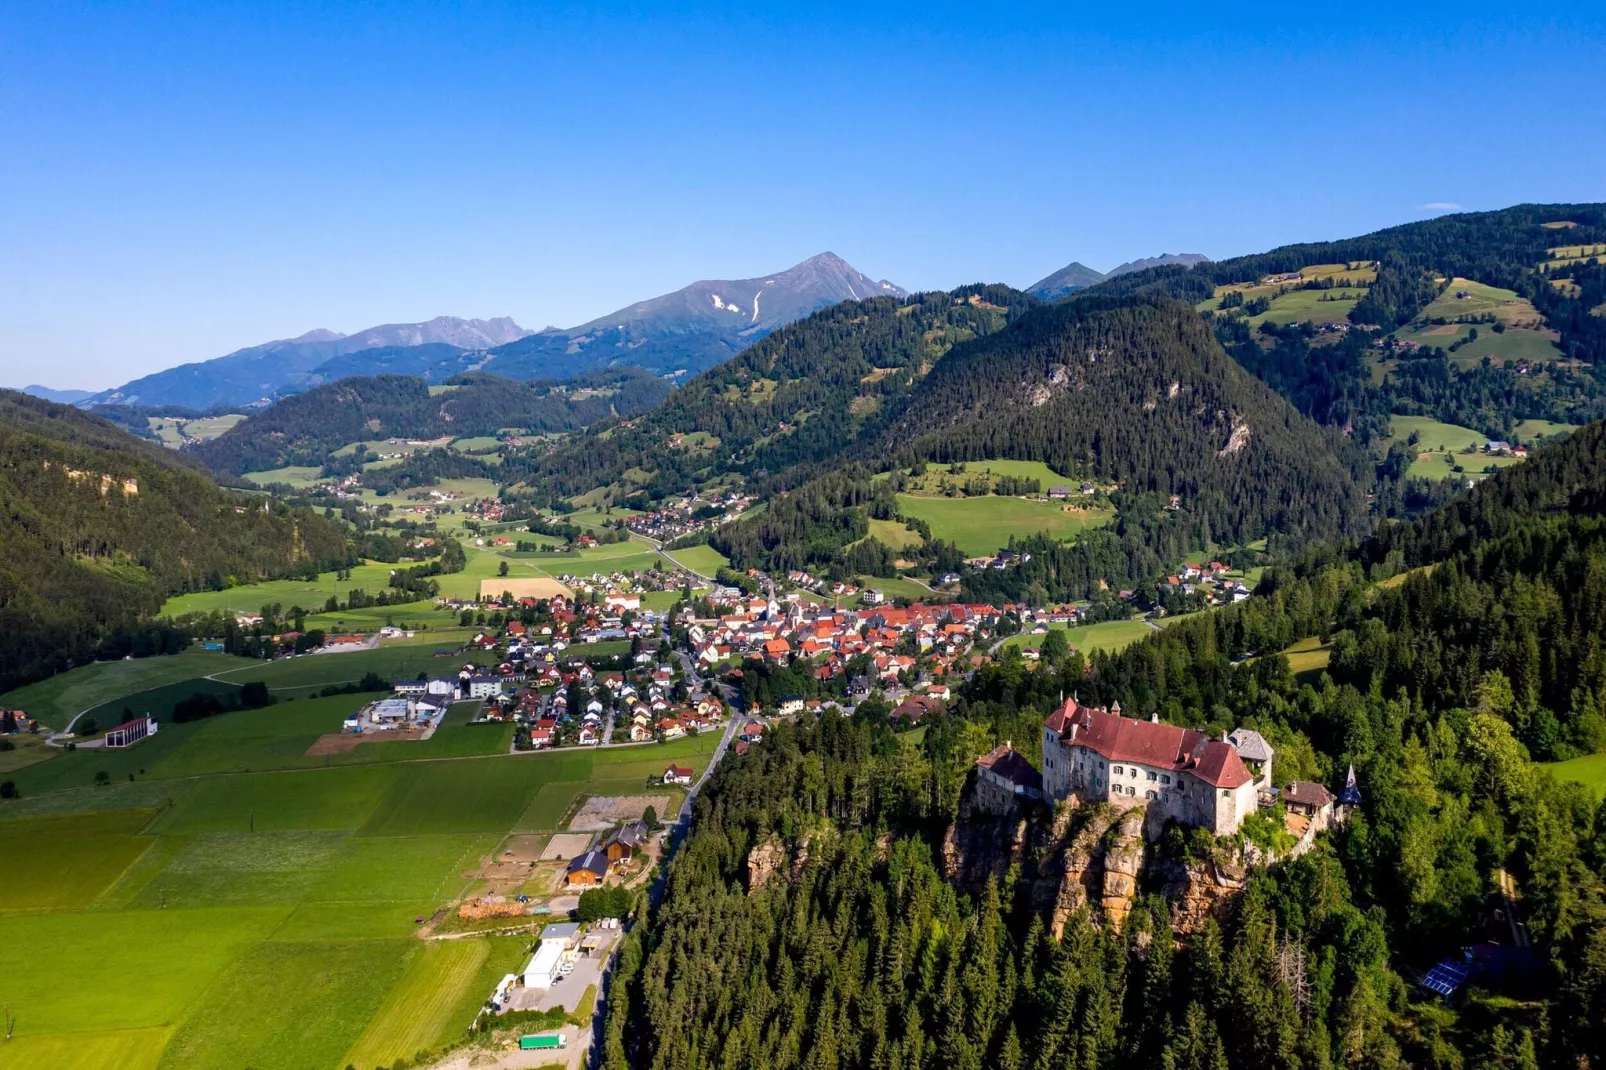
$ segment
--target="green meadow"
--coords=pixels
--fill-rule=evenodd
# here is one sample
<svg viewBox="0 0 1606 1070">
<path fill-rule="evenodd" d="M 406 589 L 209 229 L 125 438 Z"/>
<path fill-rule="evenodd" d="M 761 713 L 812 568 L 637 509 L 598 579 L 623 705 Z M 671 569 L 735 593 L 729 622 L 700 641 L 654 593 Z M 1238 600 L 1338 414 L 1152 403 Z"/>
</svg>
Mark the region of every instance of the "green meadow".
<svg viewBox="0 0 1606 1070">
<path fill-rule="evenodd" d="M 1152 634 L 1153 629 L 1144 619 L 1106 622 L 1069 628 L 1062 624 L 1050 624 L 1050 629 L 1066 631 L 1071 646 L 1087 655 L 1096 651 L 1116 652 Z M 1006 639 L 1006 646 L 1031 649 L 1041 648 L 1043 635 L 1023 634 Z"/>
<path fill-rule="evenodd" d="M 686 568 L 703 575 L 713 577 L 720 568 L 729 567 L 729 559 L 711 546 L 699 545 L 667 552 L 669 556 Z"/>
<path fill-rule="evenodd" d="M 1545 764 L 1541 766 L 1559 780 L 1575 781 L 1583 784 L 1598 796 L 1606 796 L 1606 753 L 1599 753 L 1561 762 Z"/>
<path fill-rule="evenodd" d="M 899 493 L 896 498 L 903 516 L 924 519 L 930 526 L 933 537 L 954 543 L 967 555 L 979 556 L 993 553 L 1006 546 L 1011 535 L 1020 536 L 1042 533 L 1061 539 L 1069 539 L 1087 528 L 1101 526 L 1113 518 L 1113 509 L 1023 498 L 990 496 L 963 498 L 928 497 Z"/>
<path fill-rule="evenodd" d="M 1472 479 L 1482 478 L 1488 471 L 1522 463 L 1520 458 L 1505 456 L 1490 456 L 1482 453 L 1481 448 L 1489 439 L 1475 430 L 1422 417 L 1397 416 L 1390 417 L 1390 427 L 1394 441 L 1406 441 L 1413 433 L 1418 437 L 1417 456 L 1407 471 L 1409 477 L 1437 481 L 1454 476 Z M 1457 466 L 1461 467 L 1461 472 L 1454 471 Z"/>
<path fill-rule="evenodd" d="M 664 744 L 509 755 L 507 728 L 468 724 L 472 704 L 459 704 L 431 741 L 373 743 L 339 755 L 307 757 L 304 748 L 369 696 L 295 700 L 161 729 L 157 736 L 121 752 L 66 751 L 14 774 L 23 798 L 0 802 L 0 997 L 16 1020 L 16 1035 L 0 1049 L 0 1068 L 230 1068 L 377 1067 L 459 1039 L 498 978 L 517 968 L 531 946 L 529 936 L 420 940 L 416 919 L 429 917 L 483 886 L 479 873 L 511 832 L 552 833 L 584 794 L 640 793 L 671 762 L 702 770 L 719 740 L 714 732 Z M 212 662 L 185 654 L 135 673 L 91 666 L 40 700 L 115 706 L 162 687 L 164 677 Z M 110 978 L 135 987 L 110 999 L 93 998 Z M 330 656 L 248 668 L 272 673 Z M 96 771 L 108 771 L 111 783 L 96 785 Z"/>
</svg>

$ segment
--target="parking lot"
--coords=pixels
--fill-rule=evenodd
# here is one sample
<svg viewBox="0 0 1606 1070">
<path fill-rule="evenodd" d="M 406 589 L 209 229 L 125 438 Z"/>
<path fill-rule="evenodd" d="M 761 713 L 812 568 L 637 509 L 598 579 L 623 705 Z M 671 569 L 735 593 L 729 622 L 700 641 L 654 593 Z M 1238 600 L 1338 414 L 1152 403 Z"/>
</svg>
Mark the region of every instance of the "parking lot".
<svg viewBox="0 0 1606 1070">
<path fill-rule="evenodd" d="M 588 987 L 596 986 L 600 994 L 602 973 L 623 930 L 619 929 L 607 930 L 596 928 L 595 933 L 603 938 L 596 949 L 589 954 L 578 954 L 573 961 L 573 970 L 549 988 L 521 988 L 515 991 L 509 1009 L 543 1011 L 561 1007 L 567 1011 L 574 1011 Z"/>
</svg>

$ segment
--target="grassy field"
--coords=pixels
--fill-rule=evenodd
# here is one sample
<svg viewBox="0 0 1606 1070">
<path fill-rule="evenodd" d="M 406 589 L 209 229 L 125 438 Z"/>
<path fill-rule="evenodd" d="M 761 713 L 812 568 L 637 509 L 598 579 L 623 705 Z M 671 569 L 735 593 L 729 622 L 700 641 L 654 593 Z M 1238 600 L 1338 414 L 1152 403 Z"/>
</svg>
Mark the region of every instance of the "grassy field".
<svg viewBox="0 0 1606 1070">
<path fill-rule="evenodd" d="M 858 576 L 855 581 L 862 587 L 880 590 L 887 598 L 904 598 L 912 601 L 941 600 L 944 596 L 935 594 L 925 586 L 908 579 L 899 577 L 894 578 L 866 576 Z"/>
<path fill-rule="evenodd" d="M 1576 781 L 1583 784 L 1599 796 L 1606 795 L 1606 753 L 1600 753 L 1557 763 L 1541 765 L 1559 780 Z"/>
<path fill-rule="evenodd" d="M 160 686 L 253 664 L 250 660 L 193 648 L 179 655 L 92 663 L 0 695 L 0 706 L 23 709 L 46 725 L 59 729 L 75 714 L 120 697 Z"/>
<path fill-rule="evenodd" d="M 978 478 L 985 478 L 991 486 L 994 477 L 1002 476 L 1037 480 L 1044 494 L 1053 486 L 1078 482 L 1071 477 L 1055 471 L 1043 462 L 1005 459 L 966 462 L 962 466 L 963 472 L 952 473 L 947 465 L 931 464 L 920 477 L 905 472 L 905 487 L 912 494 L 928 496 L 946 496 L 946 487 L 959 487 Z M 878 479 L 887 478 L 884 472 Z"/>
<path fill-rule="evenodd" d="M 1555 345 L 1555 333 L 1545 329 L 1541 316 L 1531 303 L 1514 292 L 1456 277 L 1442 294 L 1427 306 L 1410 325 L 1396 333 L 1401 339 L 1444 348 L 1469 338 L 1472 330 L 1477 329 L 1479 337 L 1458 349 L 1450 358 L 1459 366 L 1473 366 L 1487 356 L 1497 361 L 1541 362 L 1560 359 L 1562 355 Z M 1471 324 L 1453 322 L 1459 317 L 1493 316 L 1507 329 L 1497 334 L 1489 323 Z M 1435 325 L 1428 321 L 1442 318 L 1452 322 Z"/>
<path fill-rule="evenodd" d="M 266 1070 L 354 1064 L 369 1070 L 459 1037 L 498 978 L 519 965 L 530 946 L 524 937 L 479 937 L 433 943 L 413 939 L 414 921 L 470 892 L 478 868 L 512 830 L 553 831 L 582 795 L 639 792 L 671 761 L 702 770 L 719 739 L 713 732 L 667 744 L 451 761 L 402 761 L 274 773 L 228 774 L 239 755 L 219 748 L 301 736 L 355 695 L 299 702 L 172 729 L 178 744 L 166 758 L 191 776 L 160 811 L 120 804 L 155 781 L 27 796 L 27 804 L 58 798 L 68 812 L 24 817 L 21 802 L 0 803 L 0 994 L 18 1020 L 17 1036 L 0 1051 L 0 1067 L 255 1067 Z M 82 982 L 107 977 L 137 980 L 137 997 L 99 1001 L 87 1015 Z M 440 732 L 478 730 L 458 721 Z"/>
<path fill-rule="evenodd" d="M 1328 290 L 1294 290 L 1273 298 L 1267 311 L 1248 319 L 1253 326 L 1267 321 L 1282 327 L 1295 322 L 1323 323 L 1334 322 L 1347 322 L 1349 313 L 1370 290 L 1366 286 L 1336 287 Z"/>
<path fill-rule="evenodd" d="M 1061 624 L 1051 624 L 1050 629 L 1067 631 L 1067 638 L 1073 647 L 1085 653 L 1100 651 L 1115 652 L 1145 638 L 1155 631 L 1146 621 L 1140 620 L 1113 621 L 1069 628 Z M 1041 647 L 1043 635 L 1016 635 L 1006 641 L 1006 646 L 1027 649 L 1037 649 Z"/>
<path fill-rule="evenodd" d="M 924 519 L 930 526 L 933 537 L 954 543 L 967 555 L 978 556 L 993 553 L 1007 545 L 1010 535 L 1023 536 L 1043 532 L 1055 537 L 1068 539 L 1086 529 L 1107 523 L 1113 518 L 1113 510 L 1066 505 L 1057 502 L 1007 497 L 943 498 L 898 494 L 899 510 L 906 516 Z"/>
<path fill-rule="evenodd" d="M 729 567 L 730 560 L 711 546 L 701 545 L 670 551 L 669 556 L 684 567 L 700 574 L 713 577 L 720 568 Z"/>
<path fill-rule="evenodd" d="M 1316 677 L 1328 666 L 1331 655 L 1331 646 L 1320 641 L 1319 637 L 1312 637 L 1297 642 L 1283 651 L 1293 675 L 1301 682 L 1314 682 Z"/>
<path fill-rule="evenodd" d="M 1481 452 L 1465 453 L 1467 448 L 1480 449 L 1488 438 L 1475 430 L 1422 417 L 1397 416 L 1390 417 L 1390 427 L 1395 440 L 1404 440 L 1414 433 L 1418 436 L 1418 456 L 1407 471 L 1408 477 L 1437 481 L 1456 475 L 1466 478 L 1481 478 L 1489 467 L 1497 469 L 1520 463 L 1520 458 L 1485 455 Z M 1460 474 L 1453 470 L 1458 464 L 1463 470 Z"/>
<path fill-rule="evenodd" d="M 1516 426 L 1515 433 L 1522 443 L 1532 445 L 1553 437 L 1566 435 L 1577 429 L 1577 425 L 1568 424 L 1545 420 L 1530 419 L 1519 422 Z"/>
<path fill-rule="evenodd" d="M 923 540 L 919 533 L 908 528 L 903 522 L 892 520 L 882 520 L 873 518 L 868 521 L 869 527 L 869 538 L 874 538 L 895 551 L 921 545 Z"/>
</svg>

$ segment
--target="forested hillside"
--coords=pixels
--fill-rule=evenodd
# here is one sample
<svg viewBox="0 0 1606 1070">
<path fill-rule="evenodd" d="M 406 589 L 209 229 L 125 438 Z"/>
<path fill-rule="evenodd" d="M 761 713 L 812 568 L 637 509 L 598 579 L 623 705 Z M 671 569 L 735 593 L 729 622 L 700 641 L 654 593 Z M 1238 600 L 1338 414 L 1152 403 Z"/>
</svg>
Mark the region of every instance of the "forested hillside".
<svg viewBox="0 0 1606 1070">
<path fill-rule="evenodd" d="M 1089 297 L 1024 313 L 1004 329 L 955 348 L 904 398 L 898 415 L 878 432 L 838 446 L 834 463 L 851 466 L 798 488 L 760 516 L 716 531 L 712 541 L 738 565 L 888 574 L 893 554 L 866 537 L 869 520 L 897 517 L 896 477 L 878 486 L 869 481 L 876 468 L 1003 458 L 1046 462 L 1056 472 L 1116 486 L 1117 523 L 1065 543 L 1022 530 L 1019 543 L 1033 558 L 1004 574 L 967 574 L 966 581 L 978 597 L 1043 601 L 1083 598 L 1106 585 L 1128 585 L 1151 577 L 1193 549 L 1242 543 L 1268 536 L 1283 548 L 1364 530 L 1373 461 L 1341 436 L 1316 425 L 1226 357 L 1201 317 L 1180 302 Z M 959 567 L 954 548 L 927 545 L 936 572 Z"/>
<path fill-rule="evenodd" d="M 1189 267 L 1169 265 L 1112 277 L 1094 286 L 1095 292 L 1171 296 L 1197 305 L 1211 299 L 1217 287 L 1245 284 L 1323 264 L 1376 263 L 1376 278 L 1347 312 L 1348 321 L 1390 332 L 1408 324 L 1457 277 L 1512 291 L 1553 329 L 1561 363 L 1532 367 L 1524 360 L 1457 361 L 1435 346 L 1407 354 L 1383 376 L 1374 375 L 1380 355 L 1375 334 L 1353 331 L 1342 337 L 1320 336 L 1307 324 L 1250 326 L 1245 316 L 1228 316 L 1218 322 L 1220 338 L 1235 358 L 1319 421 L 1353 429 L 1364 438 L 1384 437 L 1390 412 L 1426 416 L 1474 427 L 1496 437 L 1511 437 L 1518 421 L 1533 419 L 1580 423 L 1606 415 L 1606 387 L 1595 369 L 1606 361 L 1606 319 L 1597 313 L 1606 301 L 1606 266 L 1599 257 L 1553 256 L 1553 250 L 1606 242 L 1606 205 L 1523 205 L 1492 212 L 1462 213 L 1395 227 L 1351 239 L 1290 245 L 1267 252 Z M 1321 280 L 1308 280 L 1295 286 L 1321 286 Z"/>
<path fill-rule="evenodd" d="M 432 440 L 488 434 L 507 427 L 533 433 L 575 430 L 610 416 L 627 416 L 656 406 L 672 389 L 667 382 L 638 368 L 621 368 L 587 374 L 567 381 L 518 382 L 483 374 L 464 374 L 433 390 L 422 378 L 392 375 L 345 379 L 284 399 L 193 451 L 218 472 L 238 473 L 267 470 L 287 465 L 322 465 L 332 451 L 350 443 L 395 438 Z"/>
<path fill-rule="evenodd" d="M 0 691 L 101 654 L 116 656 L 168 641 L 159 629 L 141 628 L 172 593 L 273 576 L 345 559 L 345 537 L 338 523 L 258 497 L 239 496 L 222 491 L 188 459 L 136 438 L 87 413 L 9 391 L 0 391 Z"/>
<path fill-rule="evenodd" d="M 509 472 L 522 471 L 542 495 L 565 497 L 612 485 L 622 500 L 640 491 L 652 499 L 684 492 L 700 482 L 729 472 L 786 484 L 786 474 L 801 467 L 826 464 L 850 442 L 871 436 L 895 414 L 912 387 L 954 346 L 996 330 L 1036 301 L 1008 288 L 995 286 L 837 304 L 776 332 L 730 360 L 689 381 L 649 416 L 587 435 L 554 454 L 510 462 Z M 699 440 L 675 445 L 675 436 L 694 436 Z"/>
<path fill-rule="evenodd" d="M 919 744 L 874 726 L 871 718 L 804 720 L 722 766 L 698 801 L 694 832 L 670 866 L 663 898 L 623 947 L 605 1032 L 605 1067 L 1121 1067 L 1591 1067 L 1606 1045 L 1606 807 L 1580 785 L 1559 784 L 1529 761 L 1606 747 L 1606 528 L 1606 427 L 1595 424 L 1426 518 L 1345 550 L 1310 551 L 1295 568 L 1271 570 L 1249 602 L 1180 622 L 1114 656 L 1061 650 L 1033 668 L 1012 656 L 980 670 L 949 714 L 926 724 Z M 1074 913 L 1057 941 L 1010 879 L 973 897 L 943 882 L 937 850 L 971 759 L 1005 738 L 1019 739 L 1073 688 L 1085 702 L 1109 703 L 1215 734 L 1243 724 L 1275 745 L 1281 780 L 1300 775 L 1335 786 L 1354 764 L 1362 806 L 1302 859 L 1254 871 L 1226 916 L 1173 943 L 1166 903 L 1145 886 L 1120 932 Z M 1413 984 L 1435 961 L 1492 940 L 1508 973 L 1483 979 L 1446 1005 Z M 1295 678 L 1281 649 L 1306 636 L 1330 643 L 1333 666 Z M 1511 910 L 1534 943 L 1530 952 L 1512 938 Z M 1168 835 L 1150 851 L 1200 850 Z M 755 847 L 782 864 L 759 869 Z"/>
</svg>

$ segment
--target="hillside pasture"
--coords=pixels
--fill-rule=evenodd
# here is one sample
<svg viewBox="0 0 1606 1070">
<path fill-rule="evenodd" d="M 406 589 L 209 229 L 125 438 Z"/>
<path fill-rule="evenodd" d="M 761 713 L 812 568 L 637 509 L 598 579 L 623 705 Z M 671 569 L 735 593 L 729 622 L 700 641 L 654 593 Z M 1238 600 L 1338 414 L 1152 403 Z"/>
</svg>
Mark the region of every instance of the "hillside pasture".
<svg viewBox="0 0 1606 1070">
<path fill-rule="evenodd" d="M 964 462 L 956 466 L 932 463 L 927 465 L 922 475 L 914 475 L 907 471 L 903 474 L 906 493 L 925 496 L 947 496 L 949 489 L 956 491 L 965 485 L 979 480 L 993 487 L 998 477 L 1035 480 L 1044 494 L 1054 485 L 1077 484 L 1077 479 L 1055 471 L 1043 462 L 1006 459 L 987 460 Z M 875 478 L 884 479 L 888 476 L 884 472 Z M 957 472 L 951 471 L 954 466 L 962 470 Z"/>
<path fill-rule="evenodd" d="M 1516 424 L 1514 431 L 1519 441 L 1531 445 L 1553 438 L 1567 435 L 1577 429 L 1577 425 L 1537 419 L 1528 419 Z"/>
<path fill-rule="evenodd" d="M 1439 481 L 1453 476 L 1470 479 L 1481 479 L 1491 468 L 1496 470 L 1523 462 L 1520 458 L 1508 456 L 1493 456 L 1481 452 L 1481 447 L 1488 441 L 1486 436 L 1475 430 L 1422 417 L 1391 416 L 1390 426 L 1394 441 L 1406 441 L 1414 432 L 1418 437 L 1417 456 L 1407 471 L 1407 477 Z M 1455 466 L 1461 466 L 1462 472 L 1455 472 Z"/>
<path fill-rule="evenodd" d="M 1113 510 L 1106 507 L 1089 507 L 1023 498 L 989 496 L 968 498 L 946 498 L 897 494 L 899 509 L 904 516 L 922 519 L 929 523 L 933 538 L 953 543 L 969 557 L 991 554 L 1006 546 L 1012 535 L 1019 537 L 1040 533 L 1061 539 L 1069 539 L 1087 529 L 1108 523 L 1113 517 Z"/>
<path fill-rule="evenodd" d="M 1154 630 L 1145 620 L 1131 620 L 1103 622 L 1097 624 L 1072 627 L 1062 624 L 1049 624 L 1050 629 L 1065 631 L 1073 648 L 1087 654 L 1097 651 L 1116 652 L 1153 634 Z M 1040 650 L 1044 636 L 1040 634 L 1023 634 L 1010 637 L 1005 643 L 1006 647 Z"/>
<path fill-rule="evenodd" d="M 715 576 L 720 568 L 728 568 L 731 564 L 727 557 L 711 546 L 705 545 L 699 545 L 667 551 L 669 557 L 691 571 L 710 577 Z"/>
</svg>

